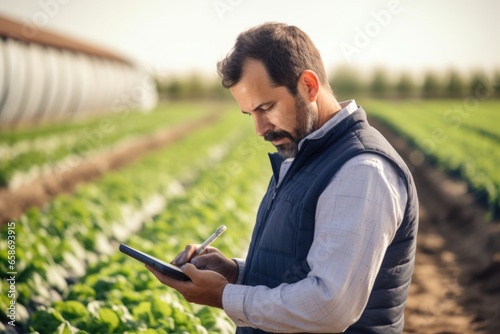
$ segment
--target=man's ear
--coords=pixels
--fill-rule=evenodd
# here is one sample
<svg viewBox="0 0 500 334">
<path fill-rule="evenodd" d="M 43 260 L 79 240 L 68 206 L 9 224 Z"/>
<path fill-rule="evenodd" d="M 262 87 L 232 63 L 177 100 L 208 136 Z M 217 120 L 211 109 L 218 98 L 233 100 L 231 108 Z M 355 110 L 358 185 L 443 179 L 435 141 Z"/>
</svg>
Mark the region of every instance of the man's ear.
<svg viewBox="0 0 500 334">
<path fill-rule="evenodd" d="M 304 70 L 300 76 L 298 82 L 298 93 L 308 98 L 308 102 L 314 102 L 316 99 L 320 89 L 320 84 L 318 76 L 314 72 L 310 70 Z"/>
</svg>

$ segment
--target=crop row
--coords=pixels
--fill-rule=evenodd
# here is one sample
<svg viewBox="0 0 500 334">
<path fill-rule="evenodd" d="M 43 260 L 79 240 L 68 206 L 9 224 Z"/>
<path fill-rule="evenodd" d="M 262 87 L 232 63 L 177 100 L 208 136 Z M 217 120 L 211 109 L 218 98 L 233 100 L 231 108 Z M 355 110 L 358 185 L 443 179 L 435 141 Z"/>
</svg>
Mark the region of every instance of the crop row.
<svg viewBox="0 0 500 334">
<path fill-rule="evenodd" d="M 34 314 L 31 323 L 33 329 L 50 333 L 59 328 L 71 328 L 72 332 L 93 333 L 133 333 L 145 331 L 152 333 L 234 333 L 234 325 L 220 310 L 188 304 L 174 291 L 162 285 L 139 263 L 120 253 L 116 253 L 91 266 L 79 282 L 69 288 L 63 301 L 56 302 L 49 308 L 41 309 Z M 200 242 L 221 224 L 228 226 L 227 232 L 217 240 L 216 246 L 229 256 L 242 257 L 248 244 L 256 208 L 268 182 L 268 173 L 262 173 L 263 162 L 266 157 L 263 151 L 264 145 L 252 137 L 239 137 L 236 144 L 222 162 L 202 174 L 184 194 L 170 201 L 164 210 L 129 239 L 127 243 L 167 261 L 173 258 L 187 243 Z"/>
<path fill-rule="evenodd" d="M 178 124 L 207 114 L 206 110 L 200 106 L 180 104 L 170 104 L 161 107 L 150 113 L 130 112 L 125 112 L 109 115 L 104 118 L 89 120 L 83 120 L 74 123 L 46 126 L 41 129 L 29 130 L 17 132 L 9 132 L 1 135 L 0 154 L 2 158 L 0 162 L 0 186 L 9 186 L 14 187 L 32 175 L 37 176 L 60 167 L 65 158 L 74 157 L 84 158 L 90 154 L 103 149 L 109 150 L 114 146 L 118 146 L 121 142 L 128 141 L 154 131 L 165 130 Z"/>
<path fill-rule="evenodd" d="M 69 284 L 85 273 L 85 266 L 101 261 L 116 250 L 110 240 L 122 241 L 139 229 L 142 222 L 162 209 L 166 201 L 183 192 L 183 187 L 192 182 L 200 172 L 222 158 L 238 131 L 234 126 L 234 116 L 226 116 L 224 120 L 215 126 L 195 133 L 184 140 L 158 153 L 152 154 L 135 164 L 123 170 L 105 175 L 99 182 L 82 186 L 72 196 L 60 196 L 43 209 L 34 209 L 27 212 L 16 224 L 16 233 L 19 241 L 16 250 L 16 269 L 18 273 L 16 280 L 18 315 L 21 319 L 27 312 L 23 305 L 27 306 L 30 311 L 38 305 L 46 305 L 59 298 Z M 7 272 L 7 243 L 1 242 L 1 273 Z M 2 313 L 6 308 L 7 298 L 3 293 L 0 299 Z M 5 289 L 5 283 L 3 279 L 1 283 Z M 6 320 L 4 313 L 1 320 Z"/>
<path fill-rule="evenodd" d="M 498 130 L 494 129 L 500 122 L 500 114 L 496 113 L 500 106 L 499 102 L 485 101 L 472 103 L 465 101 L 411 102 L 392 102 L 370 101 L 367 105 L 367 112 L 381 121 L 416 147 L 419 151 L 413 154 L 413 163 L 421 163 L 424 158 L 445 170 L 451 175 L 466 181 L 470 189 L 479 200 L 487 204 L 490 209 L 490 213 L 494 215 L 500 212 L 500 175 L 497 171 L 500 161 L 500 157 L 497 153 L 500 148 Z"/>
</svg>

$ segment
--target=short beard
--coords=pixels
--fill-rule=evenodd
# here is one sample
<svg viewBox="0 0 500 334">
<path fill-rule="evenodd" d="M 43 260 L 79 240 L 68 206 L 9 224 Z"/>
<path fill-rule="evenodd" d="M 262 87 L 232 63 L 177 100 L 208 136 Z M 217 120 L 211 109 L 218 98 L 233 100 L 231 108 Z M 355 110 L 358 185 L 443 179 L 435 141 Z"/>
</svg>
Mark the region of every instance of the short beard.
<svg viewBox="0 0 500 334">
<path fill-rule="evenodd" d="M 279 155 L 284 159 L 295 158 L 298 152 L 298 145 L 301 140 L 318 128 L 317 116 L 310 106 L 308 106 L 298 95 L 295 97 L 296 109 L 296 121 L 297 125 L 292 134 L 286 131 L 280 130 L 267 133 L 263 138 L 267 141 L 271 141 L 286 137 L 290 139 L 290 143 L 276 146 Z"/>
</svg>

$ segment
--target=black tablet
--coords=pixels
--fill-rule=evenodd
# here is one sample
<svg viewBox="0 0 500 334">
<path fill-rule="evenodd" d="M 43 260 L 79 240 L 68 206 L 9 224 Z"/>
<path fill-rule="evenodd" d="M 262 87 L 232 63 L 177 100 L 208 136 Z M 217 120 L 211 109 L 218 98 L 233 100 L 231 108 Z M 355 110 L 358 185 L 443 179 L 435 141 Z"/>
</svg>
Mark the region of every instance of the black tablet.
<svg viewBox="0 0 500 334">
<path fill-rule="evenodd" d="M 131 247 L 124 244 L 120 244 L 119 249 L 123 253 L 132 257 L 141 262 L 149 265 L 156 269 L 164 274 L 179 280 L 187 281 L 190 280 L 188 276 L 183 273 L 179 268 L 175 266 L 160 260 L 152 256 L 137 250 Z"/>
</svg>

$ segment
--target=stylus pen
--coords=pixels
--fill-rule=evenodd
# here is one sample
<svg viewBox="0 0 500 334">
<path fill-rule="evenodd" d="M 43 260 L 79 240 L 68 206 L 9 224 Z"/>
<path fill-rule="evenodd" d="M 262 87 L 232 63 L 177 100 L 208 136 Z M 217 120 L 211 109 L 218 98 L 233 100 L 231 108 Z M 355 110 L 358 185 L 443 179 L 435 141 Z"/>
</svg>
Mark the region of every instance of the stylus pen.
<svg viewBox="0 0 500 334">
<path fill-rule="evenodd" d="M 214 241 L 226 230 L 226 226 L 224 225 L 222 225 L 207 239 L 196 249 L 194 256 L 196 256 L 204 252 L 207 247 Z"/>
</svg>

